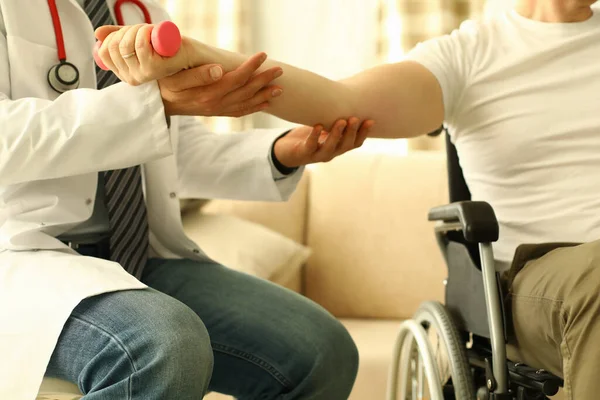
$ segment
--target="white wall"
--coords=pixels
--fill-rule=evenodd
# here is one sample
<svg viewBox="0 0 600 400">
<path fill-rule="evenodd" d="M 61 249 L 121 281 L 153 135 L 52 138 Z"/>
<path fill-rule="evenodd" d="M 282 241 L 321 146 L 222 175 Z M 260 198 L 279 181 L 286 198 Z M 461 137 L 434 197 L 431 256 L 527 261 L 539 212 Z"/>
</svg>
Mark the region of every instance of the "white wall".
<svg viewBox="0 0 600 400">
<path fill-rule="evenodd" d="M 511 8 L 514 4 L 514 0 L 487 0 L 486 5 L 486 13 L 489 15 L 500 12 L 504 11 Z"/>
<path fill-rule="evenodd" d="M 318 73 L 332 79 L 344 78 L 374 65 L 376 58 L 377 32 L 377 0 L 253 0 L 253 51 L 266 51 L 271 58 Z M 274 117 L 263 114 L 257 117 L 256 124 L 260 127 L 286 127 L 291 125 Z"/>
</svg>

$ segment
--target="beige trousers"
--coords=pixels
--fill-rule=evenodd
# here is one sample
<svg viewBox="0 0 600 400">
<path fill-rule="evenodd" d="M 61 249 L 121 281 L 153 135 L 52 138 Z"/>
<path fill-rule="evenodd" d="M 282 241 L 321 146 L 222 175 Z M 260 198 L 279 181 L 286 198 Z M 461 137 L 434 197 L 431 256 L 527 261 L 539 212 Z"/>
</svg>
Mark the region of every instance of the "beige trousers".
<svg viewBox="0 0 600 400">
<path fill-rule="evenodd" d="M 509 345 L 518 349 L 517 360 L 535 368 L 542 368 L 565 379 L 564 393 L 567 400 L 589 400 L 600 399 L 600 241 L 580 245 L 566 244 L 527 245 L 518 247 L 508 281 L 509 294 L 507 299 L 512 325 L 509 330 L 512 334 Z"/>
</svg>

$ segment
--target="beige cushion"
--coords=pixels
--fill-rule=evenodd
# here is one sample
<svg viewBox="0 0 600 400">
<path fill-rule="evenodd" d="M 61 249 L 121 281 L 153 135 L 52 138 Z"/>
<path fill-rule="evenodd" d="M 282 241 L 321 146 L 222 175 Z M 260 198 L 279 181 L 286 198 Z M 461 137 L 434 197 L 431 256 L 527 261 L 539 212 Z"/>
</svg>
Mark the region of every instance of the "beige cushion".
<svg viewBox="0 0 600 400">
<path fill-rule="evenodd" d="M 45 378 L 42 383 L 38 396 L 35 400 L 75 400 L 81 398 L 82 395 L 77 386 L 71 383 L 53 378 Z"/>
<path fill-rule="evenodd" d="M 189 216 L 184 220 L 184 228 L 188 236 L 201 246 L 207 255 L 219 263 L 235 270 L 269 280 L 275 277 L 288 276 L 295 274 L 306 261 L 311 252 L 308 248 L 286 237 L 263 226 L 230 215 L 206 215 L 199 212 Z"/>
<path fill-rule="evenodd" d="M 210 200 L 196 199 L 182 199 L 181 198 L 180 203 L 181 214 L 184 215 L 191 211 L 196 211 L 202 208 L 202 207 L 210 202 Z"/>
<path fill-rule="evenodd" d="M 353 338 L 358 348 L 360 360 L 357 378 L 349 400 L 368 400 L 385 399 L 387 385 L 388 371 L 391 361 L 393 348 L 400 321 L 380 320 L 366 320 L 344 319 L 343 323 Z"/>
<path fill-rule="evenodd" d="M 310 171 L 305 171 L 304 176 L 299 183 L 297 189 L 287 202 L 255 202 L 245 201 L 215 200 L 204 206 L 202 212 L 209 214 L 222 214 L 233 215 L 264 226 L 273 231 L 278 232 L 286 237 L 299 243 L 305 244 L 305 235 L 307 206 L 308 186 Z M 297 292 L 302 292 L 302 274 L 299 269 L 292 275 L 273 276 L 272 281 Z M 188 218 L 189 214 L 183 218 Z"/>
<path fill-rule="evenodd" d="M 320 164 L 311 174 L 308 224 L 309 228 L 307 244 L 313 251 L 306 270 L 306 294 L 339 317 L 400 319 L 410 317 L 424 300 L 443 300 L 443 280 L 446 275 L 446 268 L 436 242 L 432 224 L 427 221 L 428 209 L 448 202 L 445 159 L 442 154 L 417 153 L 407 156 L 358 152 L 339 158 L 328 164 Z"/>
<path fill-rule="evenodd" d="M 307 206 L 308 186 L 310 172 L 307 170 L 298 185 L 296 190 L 289 200 L 285 202 L 264 202 L 244 201 L 222 200 L 214 200 L 202 207 L 203 212 L 209 214 L 223 214 L 234 215 L 249 221 L 257 223 L 281 234 L 299 243 L 305 244 L 305 235 Z"/>
</svg>

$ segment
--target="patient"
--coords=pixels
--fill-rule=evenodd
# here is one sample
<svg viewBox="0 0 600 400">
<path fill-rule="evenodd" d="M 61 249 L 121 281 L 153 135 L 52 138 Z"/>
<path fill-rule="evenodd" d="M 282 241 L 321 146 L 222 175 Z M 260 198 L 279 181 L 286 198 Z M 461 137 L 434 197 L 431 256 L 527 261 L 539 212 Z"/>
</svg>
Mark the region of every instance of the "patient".
<svg viewBox="0 0 600 400">
<path fill-rule="evenodd" d="M 600 391 L 597 373 L 600 368 L 600 297 L 597 292 L 600 278 L 600 157 L 600 14 L 592 9 L 593 0 L 518 0 L 512 10 L 480 23 L 468 22 L 451 34 L 421 44 L 411 51 L 402 62 L 372 68 L 342 81 L 333 81 L 309 72 L 273 61 L 266 62 L 264 68 L 280 65 L 285 73 L 277 81 L 285 93 L 270 103 L 269 113 L 296 123 L 331 126 L 338 118 L 352 115 L 377 121 L 371 136 L 387 138 L 410 138 L 431 132 L 445 122 L 457 147 L 467 183 L 474 199 L 490 202 L 494 207 L 500 223 L 500 239 L 493 248 L 500 271 L 511 269 L 517 274 L 511 285 L 514 342 L 520 349 L 522 361 L 564 377 L 567 396 L 571 399 L 593 399 Z M 218 63 L 230 71 L 245 61 L 247 57 L 217 49 L 187 38 L 179 55 L 166 60 L 154 54 L 146 41 L 149 26 L 135 26 L 116 31 L 114 27 L 102 27 L 96 35 L 105 42 L 100 52 L 104 62 L 126 82 L 138 84 L 166 76 L 189 67 L 209 63 Z M 557 245 L 522 248 L 521 243 L 577 242 L 586 244 L 568 247 Z M 121 55 L 137 51 L 137 58 L 123 60 L 117 52 L 107 52 L 108 44 L 119 41 Z"/>
</svg>

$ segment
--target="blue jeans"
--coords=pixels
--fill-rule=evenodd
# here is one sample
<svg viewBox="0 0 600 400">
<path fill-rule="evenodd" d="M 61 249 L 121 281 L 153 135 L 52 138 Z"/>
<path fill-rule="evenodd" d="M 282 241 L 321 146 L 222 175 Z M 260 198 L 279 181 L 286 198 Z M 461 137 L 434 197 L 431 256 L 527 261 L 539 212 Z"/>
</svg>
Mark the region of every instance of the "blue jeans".
<svg viewBox="0 0 600 400">
<path fill-rule="evenodd" d="M 270 283 L 211 263 L 200 263 L 189 260 L 173 260 L 151 259 L 141 279 L 152 289 L 123 291 L 99 295 L 84 300 L 75 309 L 65 325 L 45 375 L 77 383 L 86 400 L 200 400 L 209 390 L 231 395 L 239 399 L 302 399 L 343 400 L 349 397 L 357 372 L 358 354 L 355 345 L 345 328 L 332 316 L 313 302 L 293 292 Z"/>
</svg>

